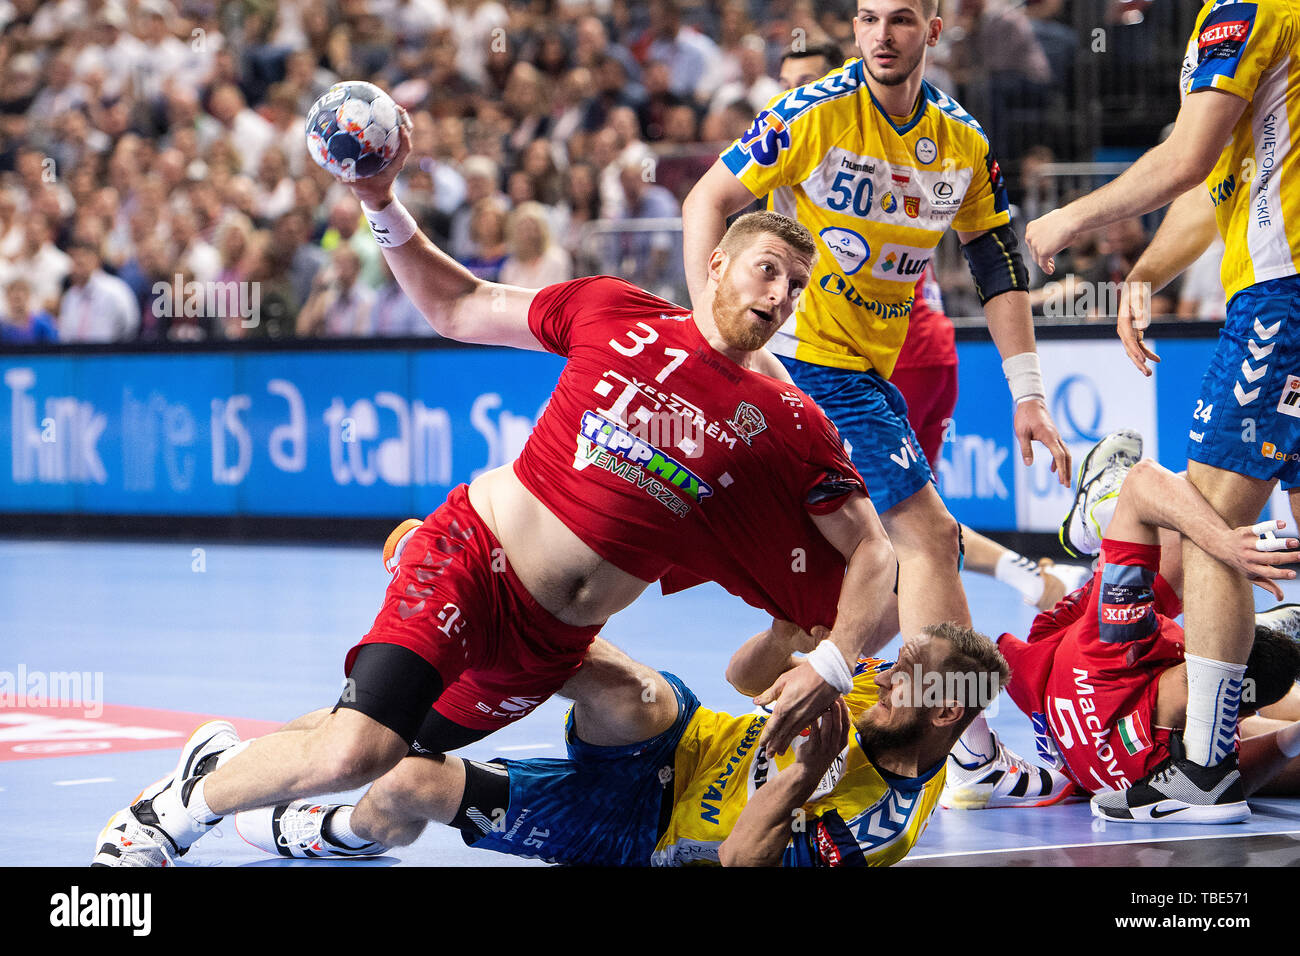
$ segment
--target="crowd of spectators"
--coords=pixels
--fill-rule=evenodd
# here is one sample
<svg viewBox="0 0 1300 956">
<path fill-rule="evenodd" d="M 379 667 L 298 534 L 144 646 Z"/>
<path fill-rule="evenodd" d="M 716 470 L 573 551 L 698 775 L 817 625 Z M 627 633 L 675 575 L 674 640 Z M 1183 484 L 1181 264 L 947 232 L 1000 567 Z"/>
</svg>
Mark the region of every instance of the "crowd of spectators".
<svg viewBox="0 0 1300 956">
<path fill-rule="evenodd" d="M 339 79 L 367 79 L 390 91 L 413 118 L 413 153 L 398 184 L 399 195 L 432 240 L 478 276 L 533 288 L 594 271 L 619 273 L 671 298 L 684 299 L 679 233 L 630 221 L 675 219 L 688 189 L 776 92 L 780 59 L 793 45 L 831 43 L 852 56 L 852 3 L 803 0 L 280 0 L 0 0 L 0 342 L 194 341 L 262 337 L 432 334 L 389 273 L 350 192 L 309 161 L 301 123 L 314 100 Z M 978 45 L 1020 44 L 1014 62 L 1020 92 L 1053 83 L 1028 18 L 1050 22 L 1061 0 L 1039 0 L 1026 11 L 1010 0 L 944 0 L 954 7 L 954 32 L 970 39 L 936 50 L 933 78 L 972 95 L 1000 96 Z M 257 290 L 253 298 L 198 296 L 206 307 L 184 307 L 194 286 Z"/>
</svg>

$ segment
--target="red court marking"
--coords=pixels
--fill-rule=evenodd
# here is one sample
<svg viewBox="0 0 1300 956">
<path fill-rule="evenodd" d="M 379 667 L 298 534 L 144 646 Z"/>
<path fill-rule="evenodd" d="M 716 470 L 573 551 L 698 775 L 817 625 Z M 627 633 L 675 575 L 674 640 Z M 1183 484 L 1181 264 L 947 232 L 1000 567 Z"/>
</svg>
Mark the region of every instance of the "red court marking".
<svg viewBox="0 0 1300 956">
<path fill-rule="evenodd" d="M 156 709 L 105 704 L 94 708 L 77 705 L 23 706 L 0 706 L 0 761 L 146 750 L 179 748 L 198 725 L 220 716 Z M 227 717 L 243 738 L 260 736 L 284 726 L 277 722 Z"/>
</svg>

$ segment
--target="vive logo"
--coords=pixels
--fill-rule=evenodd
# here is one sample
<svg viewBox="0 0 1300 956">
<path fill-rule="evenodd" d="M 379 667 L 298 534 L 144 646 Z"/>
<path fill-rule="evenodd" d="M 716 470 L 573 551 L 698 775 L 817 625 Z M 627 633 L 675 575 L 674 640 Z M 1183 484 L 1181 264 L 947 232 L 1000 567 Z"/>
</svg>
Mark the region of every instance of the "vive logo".
<svg viewBox="0 0 1300 956">
<path fill-rule="evenodd" d="M 871 251 L 866 239 L 855 231 L 837 227 L 823 229 L 819 234 L 844 274 L 849 277 L 859 271 L 870 259 Z"/>
</svg>

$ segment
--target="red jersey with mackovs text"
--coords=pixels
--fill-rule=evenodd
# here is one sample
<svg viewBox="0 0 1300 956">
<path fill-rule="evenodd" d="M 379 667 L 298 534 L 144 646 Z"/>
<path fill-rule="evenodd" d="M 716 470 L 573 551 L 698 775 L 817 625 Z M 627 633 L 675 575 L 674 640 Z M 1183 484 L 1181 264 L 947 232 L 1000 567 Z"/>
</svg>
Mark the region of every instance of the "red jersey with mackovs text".
<svg viewBox="0 0 1300 956">
<path fill-rule="evenodd" d="M 844 560 L 818 532 L 809 515 L 834 512 L 854 490 L 866 490 L 833 425 L 807 396 L 795 386 L 740 367 L 707 344 L 688 311 L 614 277 L 590 277 L 550 286 L 536 293 L 528 316 L 529 328 L 545 348 L 568 359 L 552 397 L 514 467 L 523 485 L 603 559 L 646 581 L 656 581 L 675 567 L 678 581 L 696 577 L 718 582 L 750 603 L 809 628 L 833 623 L 839 586 Z"/>
<path fill-rule="evenodd" d="M 1172 618 L 1181 613 L 1181 602 L 1166 581 L 1158 575 L 1160 547 L 1105 539 L 1098 570 L 1087 584 L 1036 618 L 1026 643 L 1006 633 L 997 642 L 1013 673 L 1006 690 L 1020 709 L 1031 717 L 1042 755 L 1051 756 L 1045 742 L 1056 749 L 1072 779 L 1090 792 L 1125 789 L 1149 773 L 1168 753 L 1169 729 L 1154 726 L 1159 677 L 1168 668 L 1183 662 L 1183 630 Z"/>
</svg>

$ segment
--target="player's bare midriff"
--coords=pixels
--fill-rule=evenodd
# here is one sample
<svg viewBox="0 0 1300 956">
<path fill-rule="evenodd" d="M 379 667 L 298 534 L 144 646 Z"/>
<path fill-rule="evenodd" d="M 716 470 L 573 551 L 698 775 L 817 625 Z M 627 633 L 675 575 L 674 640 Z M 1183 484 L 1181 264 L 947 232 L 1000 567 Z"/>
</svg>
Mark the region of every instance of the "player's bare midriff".
<svg viewBox="0 0 1300 956">
<path fill-rule="evenodd" d="M 650 584 L 624 571 L 599 556 L 524 487 L 509 464 L 481 475 L 469 485 L 469 502 L 499 540 L 511 569 L 536 601 L 563 623 L 581 627 L 599 624 L 634 601 Z"/>
</svg>

